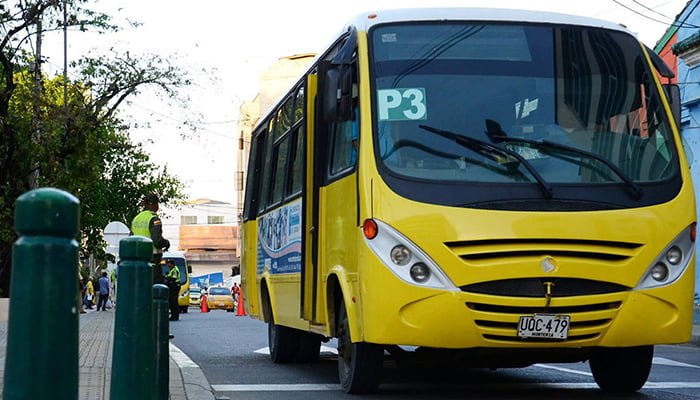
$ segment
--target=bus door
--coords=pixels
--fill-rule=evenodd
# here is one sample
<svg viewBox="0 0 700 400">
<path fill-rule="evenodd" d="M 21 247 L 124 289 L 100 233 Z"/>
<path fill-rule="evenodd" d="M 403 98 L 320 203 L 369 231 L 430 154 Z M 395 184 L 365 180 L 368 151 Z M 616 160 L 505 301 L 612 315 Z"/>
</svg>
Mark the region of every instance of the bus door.
<svg viewBox="0 0 700 400">
<path fill-rule="evenodd" d="M 353 272 L 356 262 L 357 200 L 357 181 L 354 173 L 357 159 L 357 140 L 359 136 L 359 117 L 357 113 L 357 101 L 352 96 L 354 83 L 356 79 L 354 55 L 356 36 L 351 34 L 339 45 L 339 49 L 332 61 L 320 62 L 317 74 L 310 75 L 307 82 L 309 98 L 307 121 L 314 121 L 314 128 L 309 127 L 307 149 L 313 156 L 307 158 L 306 232 L 305 261 L 302 271 L 302 317 L 314 324 L 326 325 L 325 316 L 326 299 L 321 296 L 326 292 L 321 288 L 329 271 L 336 266 Z M 337 116 L 328 116 L 328 97 L 335 94 L 339 85 L 345 87 L 341 91 L 349 95 L 343 100 L 338 102 Z"/>
</svg>

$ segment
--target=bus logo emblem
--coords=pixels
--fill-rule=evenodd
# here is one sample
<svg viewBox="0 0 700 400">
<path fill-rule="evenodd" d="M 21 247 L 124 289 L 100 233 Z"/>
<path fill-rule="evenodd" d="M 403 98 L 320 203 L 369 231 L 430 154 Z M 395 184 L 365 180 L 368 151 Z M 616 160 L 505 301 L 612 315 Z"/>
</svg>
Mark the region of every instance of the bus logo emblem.
<svg viewBox="0 0 700 400">
<path fill-rule="evenodd" d="M 554 272 L 556 270 L 557 266 L 556 262 L 553 258 L 549 257 L 545 257 L 542 261 L 541 263 L 541 267 L 543 271 L 543 272 L 548 273 Z"/>
</svg>

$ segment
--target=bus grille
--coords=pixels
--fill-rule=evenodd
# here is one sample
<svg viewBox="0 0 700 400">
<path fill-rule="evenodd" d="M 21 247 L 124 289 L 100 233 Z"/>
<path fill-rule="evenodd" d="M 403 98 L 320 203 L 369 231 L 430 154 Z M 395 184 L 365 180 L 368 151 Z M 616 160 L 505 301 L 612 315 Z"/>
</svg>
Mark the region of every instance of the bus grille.
<svg viewBox="0 0 700 400">
<path fill-rule="evenodd" d="M 467 302 L 466 306 L 474 313 L 474 323 L 479 328 L 484 339 L 506 343 L 519 343 L 528 342 L 547 343 L 578 342 L 582 344 L 588 340 L 595 340 L 605 331 L 622 305 L 622 301 L 605 301 L 586 304 L 555 306 L 544 307 L 543 305 L 531 306 L 526 305 L 518 306 L 505 306 L 485 303 Z M 540 313 L 547 314 L 569 315 L 571 319 L 569 334 L 566 340 L 543 338 L 521 338 L 517 336 L 519 317 Z"/>
<path fill-rule="evenodd" d="M 632 258 L 643 245 L 636 243 L 590 240 L 568 239 L 489 239 L 485 240 L 444 242 L 446 246 L 455 254 L 467 262 L 502 261 L 509 258 L 524 257 L 542 257 L 546 256 L 575 258 L 613 262 L 619 262 Z"/>
<path fill-rule="evenodd" d="M 553 297 L 560 297 L 590 295 L 612 293 L 625 291 L 631 289 L 622 285 L 611 283 L 584 279 L 570 278 L 548 278 L 532 278 L 508 279 L 484 282 L 462 286 L 461 290 L 465 292 L 481 294 L 522 297 L 531 297 L 544 298 L 546 291 L 545 282 L 552 282 L 550 295 Z"/>
</svg>

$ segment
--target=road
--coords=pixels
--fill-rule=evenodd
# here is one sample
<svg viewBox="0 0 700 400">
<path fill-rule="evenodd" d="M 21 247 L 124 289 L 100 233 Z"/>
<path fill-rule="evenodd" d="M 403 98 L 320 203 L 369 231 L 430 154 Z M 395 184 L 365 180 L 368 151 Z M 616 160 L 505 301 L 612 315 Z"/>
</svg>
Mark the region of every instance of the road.
<svg viewBox="0 0 700 400">
<path fill-rule="evenodd" d="M 205 314 L 191 308 L 190 313 L 180 315 L 182 320 L 170 324 L 175 337 L 172 342 L 183 352 L 179 359 L 194 362 L 199 366 L 214 389 L 217 399 L 301 399 L 306 400 L 356 398 L 343 392 L 338 387 L 334 341 L 324 344 L 320 361 L 316 363 L 277 365 L 271 363 L 267 354 L 267 328 L 265 323 L 218 310 Z M 388 359 L 385 363 L 379 393 L 361 397 L 364 399 L 455 399 L 467 397 L 477 399 L 617 399 L 621 396 L 605 395 L 599 391 L 585 363 L 569 364 L 539 364 L 527 368 L 490 370 L 481 369 L 455 370 L 435 372 L 434 368 L 400 369 Z M 624 397 L 632 399 L 700 399 L 700 347 L 686 345 L 656 347 L 653 367 L 648 382 L 638 394 Z"/>
</svg>

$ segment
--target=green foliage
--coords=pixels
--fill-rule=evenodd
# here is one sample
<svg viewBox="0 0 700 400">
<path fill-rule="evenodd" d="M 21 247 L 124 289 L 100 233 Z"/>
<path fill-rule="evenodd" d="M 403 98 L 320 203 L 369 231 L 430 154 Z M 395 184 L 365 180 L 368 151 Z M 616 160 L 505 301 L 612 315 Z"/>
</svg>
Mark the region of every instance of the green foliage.
<svg viewBox="0 0 700 400">
<path fill-rule="evenodd" d="M 34 61 L 25 48 L 34 34 L 37 20 L 41 16 L 45 30 L 59 29 L 63 19 L 58 6 L 64 2 L 48 1 L 0 3 L 0 293 L 7 293 L 11 246 L 15 239 L 13 213 L 14 199 L 29 189 L 29 175 L 38 166 L 40 187 L 48 186 L 60 188 L 76 195 L 81 200 L 81 256 L 93 255 L 100 265 L 106 260 L 102 230 L 110 221 L 120 221 L 128 225 L 139 210 L 140 199 L 148 192 L 158 193 L 163 203 L 182 200 L 183 184 L 163 167 L 153 164 L 145 148 L 130 141 L 127 126 L 119 119 L 118 112 L 123 102 L 147 86 L 156 87 L 164 98 L 179 99 L 177 88 L 190 83 L 182 71 L 161 56 L 120 54 L 112 50 L 107 54 L 91 54 L 72 63 L 73 82 L 65 82 L 62 77 L 42 77 L 38 89 L 30 68 Z M 87 0 L 67 1 L 70 9 L 69 25 L 84 30 L 115 30 L 109 16 L 86 9 Z"/>
</svg>

